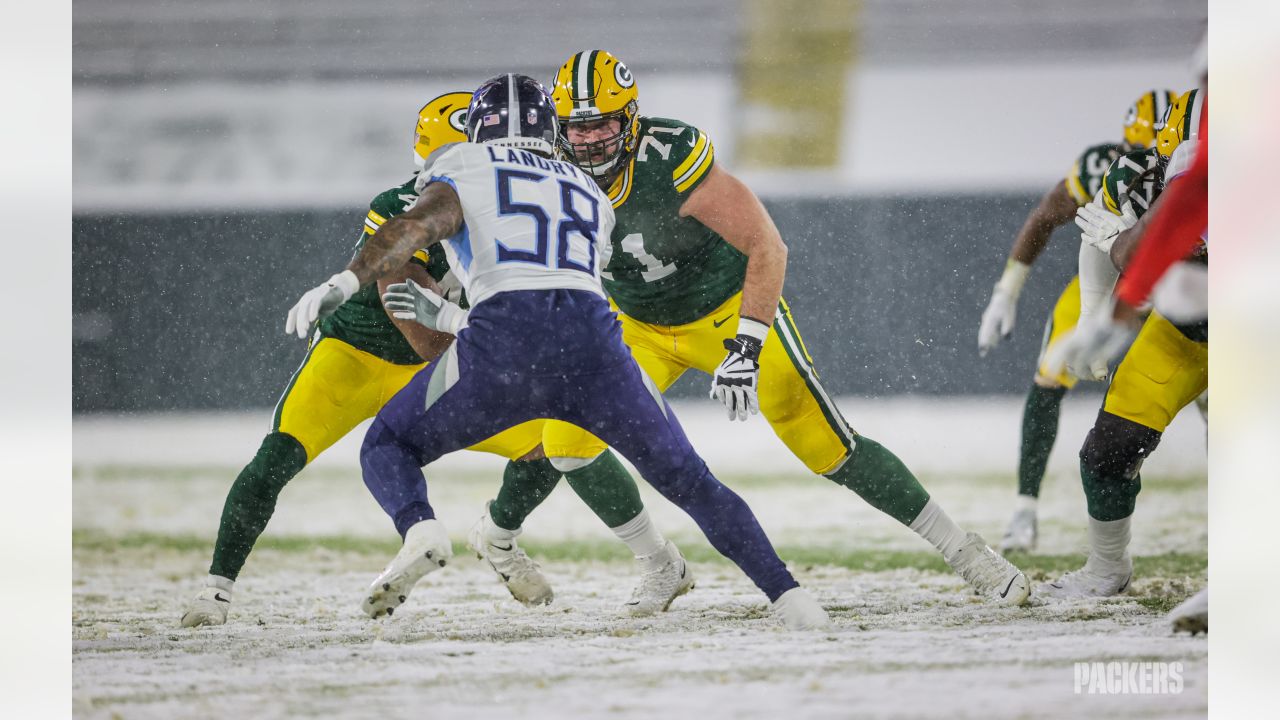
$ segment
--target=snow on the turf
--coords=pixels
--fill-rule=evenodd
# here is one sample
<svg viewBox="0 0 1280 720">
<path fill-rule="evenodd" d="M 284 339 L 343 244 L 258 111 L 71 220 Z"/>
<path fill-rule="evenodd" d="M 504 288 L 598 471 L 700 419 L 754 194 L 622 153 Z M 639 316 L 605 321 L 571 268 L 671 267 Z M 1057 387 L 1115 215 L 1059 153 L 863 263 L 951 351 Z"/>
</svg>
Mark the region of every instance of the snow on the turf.
<svg viewBox="0 0 1280 720">
<path fill-rule="evenodd" d="M 1188 595 L 1200 580 L 1177 577 L 1137 578 L 1133 596 L 1002 609 L 975 599 L 953 575 L 912 570 L 861 572 L 833 567 L 796 567 L 797 576 L 833 614 L 834 628 L 824 633 L 785 633 L 768 616 L 764 598 L 736 569 L 726 563 L 693 563 L 699 586 L 659 618 L 625 619 L 615 612 L 636 578 L 631 562 L 546 562 L 558 598 L 549 608 L 523 609 L 473 558 L 463 557 L 425 579 L 394 619 L 375 624 L 358 613 L 362 590 L 389 558 L 327 549 L 257 551 L 238 582 L 229 626 L 180 630 L 176 620 L 207 569 L 209 551 L 182 552 L 159 542 L 138 547 L 80 546 L 73 556 L 73 691 L 76 717 L 174 718 L 183 717 L 655 717 L 967 717 L 1203 717 L 1207 701 L 1207 646 L 1203 638 L 1176 637 L 1142 599 Z M 226 489 L 265 431 L 265 414 L 208 417 L 92 418 L 75 421 L 75 529 L 110 536 L 136 533 L 213 538 Z M 1012 509 L 1020 402 L 976 400 L 842 401 L 856 427 L 902 455 L 957 521 L 996 542 Z M 675 410 L 711 466 L 752 505 L 775 544 L 788 547 L 929 551 L 927 544 L 838 486 L 806 474 L 758 418 L 742 427 L 728 426 L 716 409 L 681 402 Z M 1134 554 L 1203 553 L 1207 545 L 1202 422 L 1184 414 L 1146 467 L 1134 525 Z M 346 536 L 394 540 L 393 529 L 364 489 L 355 460 L 359 430 L 286 488 L 266 536 Z M 1078 553 L 1084 545 L 1084 503 L 1073 456 L 1097 409 L 1095 401 L 1070 401 L 1042 500 L 1042 553 Z M 457 541 L 498 486 L 502 461 L 464 452 L 428 471 L 432 502 Z M 1180 695 L 1087 696 L 1074 691 L 1074 662 L 1116 660 L 1182 662 L 1187 685 Z M 616 541 L 567 489 L 561 488 L 529 519 L 522 541 Z M 684 546 L 707 543 L 684 514 L 642 485 L 657 525 Z"/>
</svg>

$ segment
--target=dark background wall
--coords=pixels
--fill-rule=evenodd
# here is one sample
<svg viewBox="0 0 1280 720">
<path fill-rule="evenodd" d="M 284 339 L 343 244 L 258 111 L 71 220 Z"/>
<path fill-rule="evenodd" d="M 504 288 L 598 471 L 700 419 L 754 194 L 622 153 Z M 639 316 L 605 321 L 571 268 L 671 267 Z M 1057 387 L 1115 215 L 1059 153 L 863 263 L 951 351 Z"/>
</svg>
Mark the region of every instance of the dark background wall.
<svg viewBox="0 0 1280 720">
<path fill-rule="evenodd" d="M 298 295 L 342 267 L 361 228 L 363 213 L 357 210 L 159 215 L 78 215 L 73 219 L 74 411 L 244 409 L 272 405 L 303 355 L 303 342 L 283 334 L 285 314 Z M 1074 224 L 1061 229 L 1033 272 L 1019 307 L 1019 324 L 1012 340 L 980 360 L 975 346 L 979 320 L 1013 237 L 1037 197 L 1022 194 L 899 198 L 786 199 L 766 202 L 791 250 L 785 295 L 830 393 L 858 395 L 1023 393 L 1033 372 L 1045 315 L 1072 272 L 1075 260 Z M 706 379 L 693 372 L 673 389 L 680 394 L 702 393 Z"/>
</svg>

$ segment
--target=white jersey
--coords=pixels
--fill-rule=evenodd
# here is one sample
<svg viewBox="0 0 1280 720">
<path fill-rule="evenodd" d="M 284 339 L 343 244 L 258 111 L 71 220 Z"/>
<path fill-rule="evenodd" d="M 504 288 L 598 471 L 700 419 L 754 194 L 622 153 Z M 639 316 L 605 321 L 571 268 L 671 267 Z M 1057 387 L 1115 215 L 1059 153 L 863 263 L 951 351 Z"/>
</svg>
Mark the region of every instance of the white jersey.
<svg viewBox="0 0 1280 720">
<path fill-rule="evenodd" d="M 441 149 L 429 159 L 415 186 L 420 194 L 430 182 L 446 182 L 457 192 L 464 215 L 464 227 L 457 235 L 443 242 L 451 268 L 461 282 L 473 307 L 498 292 L 518 290 L 578 289 L 601 295 L 599 244 L 608 240 L 615 224 L 615 214 L 607 196 L 588 175 L 569 163 L 546 159 L 529 151 L 472 143 L 457 143 Z"/>
</svg>

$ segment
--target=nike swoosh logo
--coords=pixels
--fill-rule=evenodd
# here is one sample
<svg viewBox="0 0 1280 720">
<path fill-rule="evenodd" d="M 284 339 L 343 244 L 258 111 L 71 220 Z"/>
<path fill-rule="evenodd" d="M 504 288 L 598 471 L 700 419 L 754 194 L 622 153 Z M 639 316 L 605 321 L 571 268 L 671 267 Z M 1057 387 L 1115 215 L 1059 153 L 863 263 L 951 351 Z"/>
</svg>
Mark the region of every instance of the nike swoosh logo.
<svg viewBox="0 0 1280 720">
<path fill-rule="evenodd" d="M 1002 599 L 1007 597 L 1007 595 L 1011 588 L 1013 583 L 1017 580 L 1017 574 L 1010 579 L 1010 580 L 1006 587 L 1000 594 L 1000 596 Z"/>
<path fill-rule="evenodd" d="M 732 314 L 731 316 L 727 316 L 721 320 L 717 321 L 713 321 L 713 325 L 716 329 L 720 327 L 730 319 L 732 318 Z"/>
<path fill-rule="evenodd" d="M 501 551 L 506 552 L 510 552 L 513 548 L 513 544 L 508 544 L 504 547 L 499 545 L 495 543 L 490 543 L 490 546 Z"/>
<path fill-rule="evenodd" d="M 215 593 L 214 600 L 221 602 L 229 603 L 230 602 L 229 598 L 224 597 L 221 593 Z"/>
</svg>

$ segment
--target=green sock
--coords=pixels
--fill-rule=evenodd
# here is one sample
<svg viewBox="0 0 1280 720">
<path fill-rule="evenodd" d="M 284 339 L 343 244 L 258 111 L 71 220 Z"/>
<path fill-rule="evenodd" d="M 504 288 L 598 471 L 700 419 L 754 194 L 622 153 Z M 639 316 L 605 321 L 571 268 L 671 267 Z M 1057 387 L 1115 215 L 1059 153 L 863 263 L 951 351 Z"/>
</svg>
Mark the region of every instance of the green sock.
<svg viewBox="0 0 1280 720">
<path fill-rule="evenodd" d="M 908 526 L 917 518 L 929 500 L 929 495 L 912 473 L 892 452 L 865 436 L 859 436 L 852 456 L 837 470 L 825 476 L 852 490 L 872 506 Z"/>
<path fill-rule="evenodd" d="M 1038 497 L 1049 457 L 1055 441 L 1059 426 L 1060 407 L 1067 389 L 1063 387 L 1045 388 L 1033 383 L 1027 396 L 1023 416 L 1018 475 L 1018 493 L 1025 496 Z"/>
<path fill-rule="evenodd" d="M 628 471 L 623 466 L 612 451 L 607 450 L 587 466 L 569 471 L 565 476 L 573 490 L 596 515 L 610 528 L 616 528 L 632 520 L 644 509 L 636 483 Z"/>
<path fill-rule="evenodd" d="M 1136 506 L 1136 498 L 1140 491 L 1141 481 L 1139 472 L 1128 476 L 1115 476 L 1109 473 L 1091 468 L 1088 463 L 1081 461 L 1081 479 L 1086 498 L 1088 513 L 1091 518 L 1101 521 L 1114 521 L 1132 516 Z"/>
<path fill-rule="evenodd" d="M 298 441 L 285 433 L 271 433 L 265 437 L 256 455 L 239 474 L 228 493 L 224 506 L 209 574 L 234 580 L 243 566 L 254 545 L 273 514 L 277 499 L 282 489 L 307 463 L 306 452 Z"/>
<path fill-rule="evenodd" d="M 529 461 L 510 461 L 505 468 L 502 485 L 496 497 L 489 505 L 489 512 L 494 524 L 503 529 L 514 530 L 521 528 L 527 516 L 546 499 L 560 480 L 561 473 L 553 467 L 547 458 Z"/>
</svg>

